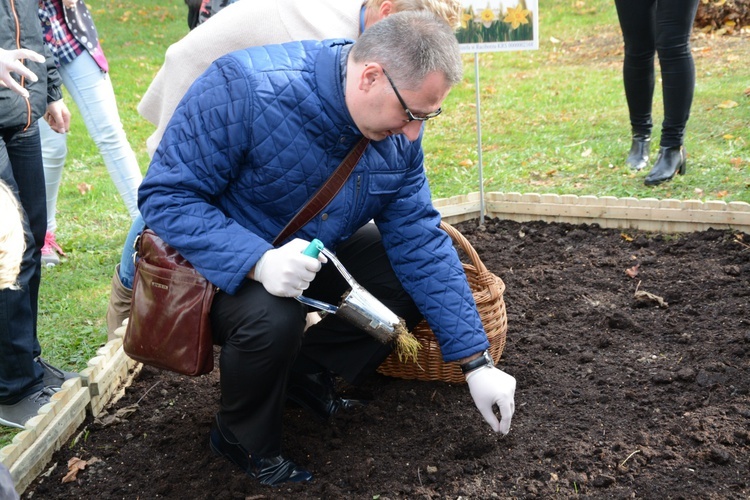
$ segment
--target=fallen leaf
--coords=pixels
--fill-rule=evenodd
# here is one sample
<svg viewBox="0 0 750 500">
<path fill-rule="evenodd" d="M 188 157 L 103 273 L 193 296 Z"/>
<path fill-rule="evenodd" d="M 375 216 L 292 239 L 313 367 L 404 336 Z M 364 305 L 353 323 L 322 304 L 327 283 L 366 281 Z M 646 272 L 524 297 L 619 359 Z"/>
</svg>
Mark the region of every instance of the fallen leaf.
<svg viewBox="0 0 750 500">
<path fill-rule="evenodd" d="M 625 233 L 621 233 L 621 237 L 626 241 L 628 242 L 632 242 L 634 239 L 633 237 Z"/>
<path fill-rule="evenodd" d="M 668 308 L 668 304 L 663 298 L 648 292 L 637 290 L 634 294 L 634 299 L 642 301 L 652 301 L 658 303 L 659 307 L 664 308 Z"/>
<path fill-rule="evenodd" d="M 87 194 L 89 192 L 93 189 L 93 186 L 87 183 L 83 182 L 82 182 L 77 185 L 77 188 L 80 194 L 83 195 Z"/>
<path fill-rule="evenodd" d="M 727 196 L 729 194 L 728 191 L 724 190 L 717 192 L 716 195 L 718 198 L 722 198 Z"/>
<path fill-rule="evenodd" d="M 734 101 L 730 100 L 726 100 L 717 105 L 718 108 L 724 109 L 728 109 L 733 108 L 738 106 L 738 103 Z"/>
<path fill-rule="evenodd" d="M 638 277 L 640 264 L 636 264 L 636 265 L 630 268 L 626 269 L 625 273 L 631 278 L 633 278 Z"/>
<path fill-rule="evenodd" d="M 459 165 L 465 167 L 469 167 L 473 166 L 473 161 L 470 159 L 466 159 L 459 162 Z"/>
<path fill-rule="evenodd" d="M 731 134 L 726 134 L 722 137 L 726 140 L 731 140 L 735 138 L 735 136 Z"/>
<path fill-rule="evenodd" d="M 62 478 L 62 483 L 66 483 L 76 481 L 78 472 L 86 467 L 87 462 L 83 460 L 78 457 L 72 457 L 68 462 L 68 466 L 69 472 Z"/>
<path fill-rule="evenodd" d="M 729 161 L 732 166 L 737 168 L 741 166 L 743 162 L 742 158 L 740 157 L 735 157 L 737 158 L 733 158 Z"/>
<path fill-rule="evenodd" d="M 138 407 L 137 403 L 129 406 L 119 409 L 113 414 L 107 414 L 103 416 L 95 418 L 95 423 L 103 427 L 120 423 L 127 420 L 130 415 L 137 411 Z"/>
<path fill-rule="evenodd" d="M 744 92 L 745 97 L 750 97 L 750 87 L 748 87 L 744 90 L 743 94 Z"/>
</svg>

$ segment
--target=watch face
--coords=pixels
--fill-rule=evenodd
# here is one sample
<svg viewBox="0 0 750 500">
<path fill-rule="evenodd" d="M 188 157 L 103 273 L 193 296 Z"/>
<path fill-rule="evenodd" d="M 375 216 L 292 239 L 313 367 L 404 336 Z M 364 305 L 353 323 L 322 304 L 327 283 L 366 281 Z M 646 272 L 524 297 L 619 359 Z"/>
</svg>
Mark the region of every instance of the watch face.
<svg viewBox="0 0 750 500">
<path fill-rule="evenodd" d="M 494 366 L 494 361 L 492 357 L 489 352 L 490 351 L 485 351 L 483 355 L 488 364 Z"/>
</svg>

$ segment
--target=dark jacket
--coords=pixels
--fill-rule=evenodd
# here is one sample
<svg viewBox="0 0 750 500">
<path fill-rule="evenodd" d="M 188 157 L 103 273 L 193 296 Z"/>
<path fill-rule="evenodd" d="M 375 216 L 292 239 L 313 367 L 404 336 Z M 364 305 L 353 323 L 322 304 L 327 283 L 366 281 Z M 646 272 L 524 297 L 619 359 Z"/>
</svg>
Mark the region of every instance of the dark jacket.
<svg viewBox="0 0 750 500">
<path fill-rule="evenodd" d="M 218 59 L 193 85 L 182 100 L 168 126 L 139 191 L 140 210 L 148 226 L 184 255 L 204 276 L 227 293 L 235 293 L 259 258 L 272 247 L 270 242 L 335 169 L 361 136 L 346 107 L 342 85 L 341 39 L 322 42 L 298 42 L 245 49 Z M 489 347 L 462 265 L 447 234 L 439 228 L 440 215 L 433 206 L 423 164 L 421 137 L 411 144 L 404 135 L 397 135 L 371 142 L 343 188 L 324 210 L 293 236 L 309 240 L 317 237 L 332 251 L 372 218 L 376 223 L 395 273 L 437 335 L 445 361 L 460 359 Z"/>
<path fill-rule="evenodd" d="M 21 48 L 30 49 L 46 56 L 46 63 L 37 63 L 29 60 L 25 61 L 26 66 L 40 78 L 35 83 L 12 74 L 29 92 L 29 97 L 25 98 L 4 86 L 0 86 L 0 129 L 26 128 L 43 116 L 48 103 L 61 99 L 62 95 L 60 88 L 62 84 L 53 59 L 44 44 L 37 9 L 39 3 L 35 0 L 0 0 L 0 46 L 8 51 Z"/>
</svg>

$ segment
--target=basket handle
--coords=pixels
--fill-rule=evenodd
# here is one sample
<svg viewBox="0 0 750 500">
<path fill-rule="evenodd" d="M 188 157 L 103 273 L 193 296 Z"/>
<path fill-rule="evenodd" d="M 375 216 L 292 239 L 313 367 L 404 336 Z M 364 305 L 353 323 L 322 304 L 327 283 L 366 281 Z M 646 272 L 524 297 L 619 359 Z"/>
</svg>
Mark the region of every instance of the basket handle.
<svg viewBox="0 0 750 500">
<path fill-rule="evenodd" d="M 496 282 L 496 277 L 488 271 L 486 267 L 479 257 L 476 251 L 467 239 L 454 227 L 445 221 L 441 221 L 440 226 L 451 238 L 454 242 L 460 246 L 470 259 L 472 264 L 477 270 L 479 278 L 484 285 L 489 289 L 492 301 L 497 298 L 500 292 Z"/>
</svg>

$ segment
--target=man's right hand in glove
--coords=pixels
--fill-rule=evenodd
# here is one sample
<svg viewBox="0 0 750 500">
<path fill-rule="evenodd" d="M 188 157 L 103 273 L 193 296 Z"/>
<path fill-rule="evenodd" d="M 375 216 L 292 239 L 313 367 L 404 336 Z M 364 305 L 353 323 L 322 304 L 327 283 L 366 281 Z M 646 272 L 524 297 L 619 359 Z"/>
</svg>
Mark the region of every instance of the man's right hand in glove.
<svg viewBox="0 0 750 500">
<path fill-rule="evenodd" d="M 27 78 L 32 82 L 36 82 L 38 78 L 37 75 L 27 68 L 20 60 L 28 58 L 33 61 L 40 63 L 45 61 L 45 57 L 29 49 L 21 49 L 7 50 L 0 48 L 0 86 L 4 86 L 9 88 L 23 97 L 29 97 L 28 91 L 20 85 L 13 77 L 10 73 L 14 73 Z"/>
<path fill-rule="evenodd" d="M 281 247 L 267 251 L 258 261 L 254 267 L 251 277 L 262 284 L 268 293 L 281 297 L 296 297 L 300 295 L 307 289 L 321 267 L 323 263 L 327 262 L 327 258 L 321 253 L 317 259 L 303 254 L 310 242 L 297 238 Z"/>
<path fill-rule="evenodd" d="M 498 432 L 504 435 L 509 432 L 512 418 L 515 409 L 514 396 L 516 385 L 516 379 L 493 366 L 484 366 L 466 374 L 466 378 L 473 401 L 485 420 L 491 427 L 493 431 Z M 494 411 L 496 406 L 501 414 L 501 420 L 498 419 Z"/>
</svg>

